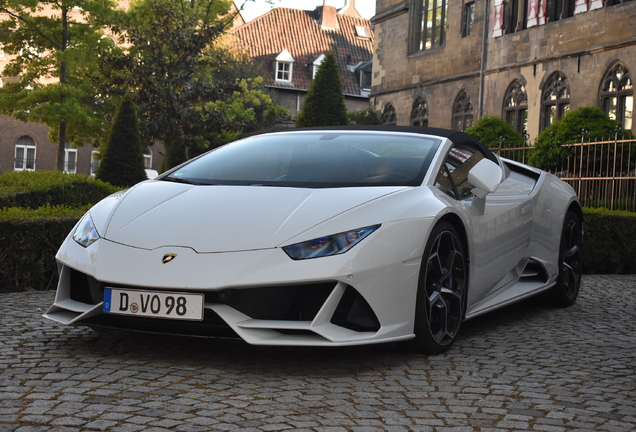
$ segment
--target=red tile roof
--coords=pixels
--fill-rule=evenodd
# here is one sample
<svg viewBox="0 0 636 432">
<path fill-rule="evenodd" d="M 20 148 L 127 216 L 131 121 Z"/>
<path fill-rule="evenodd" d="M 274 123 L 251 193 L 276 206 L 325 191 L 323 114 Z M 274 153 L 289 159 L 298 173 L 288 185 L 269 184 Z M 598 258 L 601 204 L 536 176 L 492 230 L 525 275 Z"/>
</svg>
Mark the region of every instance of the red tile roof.
<svg viewBox="0 0 636 432">
<path fill-rule="evenodd" d="M 323 29 L 321 25 L 322 5 L 313 11 L 309 11 L 287 8 L 276 8 L 252 21 L 231 30 L 238 38 L 241 44 L 249 49 L 251 57 L 261 64 L 265 85 L 278 88 L 288 88 L 308 90 L 312 80 L 313 62 L 326 51 L 333 51 L 337 58 L 343 83 L 343 93 L 347 95 L 361 95 L 358 78 L 348 67 L 372 60 L 373 44 L 373 34 L 369 20 L 348 15 L 336 14 L 336 29 Z M 286 48 L 294 59 L 292 81 L 286 84 L 275 81 L 275 59 Z M 358 37 L 356 26 L 366 28 L 370 37 Z"/>
</svg>

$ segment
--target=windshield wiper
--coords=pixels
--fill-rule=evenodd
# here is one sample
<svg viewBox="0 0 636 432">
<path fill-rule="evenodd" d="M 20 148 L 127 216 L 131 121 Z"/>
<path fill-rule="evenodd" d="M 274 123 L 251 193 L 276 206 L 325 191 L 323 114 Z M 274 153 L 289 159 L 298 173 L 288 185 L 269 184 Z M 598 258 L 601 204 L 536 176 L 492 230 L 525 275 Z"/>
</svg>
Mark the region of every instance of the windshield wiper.
<svg viewBox="0 0 636 432">
<path fill-rule="evenodd" d="M 173 182 L 185 184 L 198 185 L 209 185 L 209 183 L 205 183 L 199 182 L 196 181 L 183 178 L 169 177 L 162 177 L 160 180 Z"/>
</svg>

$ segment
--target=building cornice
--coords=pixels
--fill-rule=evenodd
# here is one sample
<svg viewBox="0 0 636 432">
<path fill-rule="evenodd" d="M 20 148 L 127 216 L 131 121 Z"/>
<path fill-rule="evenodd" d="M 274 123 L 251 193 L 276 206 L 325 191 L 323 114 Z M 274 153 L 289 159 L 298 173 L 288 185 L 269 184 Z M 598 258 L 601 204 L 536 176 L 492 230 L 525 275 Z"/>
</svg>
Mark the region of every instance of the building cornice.
<svg viewBox="0 0 636 432">
<path fill-rule="evenodd" d="M 382 11 L 371 18 L 370 21 L 374 24 L 390 19 L 398 15 L 408 12 L 409 8 L 409 1 L 402 1 L 402 2 L 386 10 Z"/>
</svg>

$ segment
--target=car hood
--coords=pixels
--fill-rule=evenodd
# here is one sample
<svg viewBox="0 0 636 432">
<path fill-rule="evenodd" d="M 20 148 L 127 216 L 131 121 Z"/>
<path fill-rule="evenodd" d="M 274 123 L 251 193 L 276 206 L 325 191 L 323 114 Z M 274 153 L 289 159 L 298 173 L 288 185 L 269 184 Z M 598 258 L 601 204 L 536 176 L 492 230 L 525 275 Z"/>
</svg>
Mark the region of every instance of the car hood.
<svg viewBox="0 0 636 432">
<path fill-rule="evenodd" d="M 98 218 L 105 222 L 106 228 L 97 226 L 100 233 L 107 240 L 138 248 L 151 249 L 167 246 L 178 246 L 189 247 L 200 253 L 239 251 L 263 249 L 284 245 L 287 240 L 321 223 L 360 205 L 405 188 L 402 187 L 375 187 L 312 189 L 254 186 L 197 186 L 157 181 L 149 181 L 138 185 L 117 200 L 108 221 Z M 343 226 L 342 230 L 360 228 L 357 226 Z"/>
</svg>

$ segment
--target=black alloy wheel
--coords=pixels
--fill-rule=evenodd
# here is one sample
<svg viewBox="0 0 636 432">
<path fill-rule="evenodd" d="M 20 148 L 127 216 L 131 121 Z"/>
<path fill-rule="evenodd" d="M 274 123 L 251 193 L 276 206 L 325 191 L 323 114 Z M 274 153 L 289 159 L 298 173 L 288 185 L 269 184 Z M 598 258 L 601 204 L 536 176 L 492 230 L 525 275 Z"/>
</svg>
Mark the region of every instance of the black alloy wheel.
<svg viewBox="0 0 636 432">
<path fill-rule="evenodd" d="M 582 254 L 581 250 L 582 242 L 582 230 L 581 223 L 577 215 L 573 211 L 568 211 L 565 218 L 560 243 L 558 267 L 559 267 L 559 273 L 556 285 L 548 292 L 551 303 L 558 307 L 567 307 L 573 305 L 577 299 L 581 283 L 582 269 Z"/>
<path fill-rule="evenodd" d="M 458 333 L 465 314 L 467 293 L 467 261 L 463 245 L 455 228 L 449 222 L 440 222 L 433 229 L 425 248 L 419 278 L 414 331 L 416 336 L 410 343 L 413 350 L 425 354 L 433 354 L 446 352 L 450 348 Z"/>
</svg>

